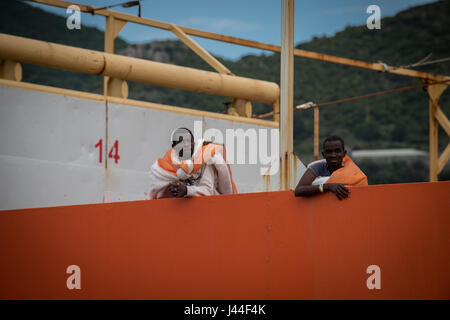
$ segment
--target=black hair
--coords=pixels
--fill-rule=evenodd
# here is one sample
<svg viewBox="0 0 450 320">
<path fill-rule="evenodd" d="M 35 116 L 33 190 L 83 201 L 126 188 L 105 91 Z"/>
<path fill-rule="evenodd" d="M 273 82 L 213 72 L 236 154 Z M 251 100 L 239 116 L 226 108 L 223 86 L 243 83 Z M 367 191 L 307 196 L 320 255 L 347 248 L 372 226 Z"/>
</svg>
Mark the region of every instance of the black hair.
<svg viewBox="0 0 450 320">
<path fill-rule="evenodd" d="M 183 130 L 181 129 L 188 131 L 191 136 L 192 141 L 191 139 L 192 142 L 194 139 L 193 133 L 189 129 L 184 127 L 179 127 L 181 128 L 177 128 L 174 132 L 178 131 L 179 130 Z M 172 136 L 171 138 L 173 138 Z"/>
<path fill-rule="evenodd" d="M 333 135 L 334 136 L 330 136 L 326 138 L 323 142 L 323 149 L 325 149 L 325 143 L 327 142 L 336 141 L 340 141 L 342 145 L 343 150 L 345 150 L 345 147 L 343 139 L 341 137 Z"/>
<path fill-rule="evenodd" d="M 173 135 L 176 131 L 180 130 L 184 130 L 188 131 L 191 136 L 191 145 L 194 141 L 194 137 L 192 133 L 189 129 L 184 127 L 179 127 L 181 128 L 178 128 L 172 133 L 171 140 L 172 138 L 173 140 Z M 180 142 L 178 141 L 174 141 L 172 140 L 172 147 L 173 148 Z"/>
</svg>

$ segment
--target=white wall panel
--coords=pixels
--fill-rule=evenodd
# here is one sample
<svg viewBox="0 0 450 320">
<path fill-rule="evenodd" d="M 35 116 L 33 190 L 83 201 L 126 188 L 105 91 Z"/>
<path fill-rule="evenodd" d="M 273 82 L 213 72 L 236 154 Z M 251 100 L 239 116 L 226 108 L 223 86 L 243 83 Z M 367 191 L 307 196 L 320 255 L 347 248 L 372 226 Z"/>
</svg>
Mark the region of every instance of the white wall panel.
<svg viewBox="0 0 450 320">
<path fill-rule="evenodd" d="M 170 147 L 170 135 L 173 128 L 184 126 L 191 127 L 196 117 L 151 109 L 108 103 L 108 153 L 118 140 L 120 160 L 116 161 L 108 157 L 108 167 L 106 183 L 107 199 L 115 201 L 147 199 L 148 195 L 148 172 L 156 159 L 163 156 Z"/>
<path fill-rule="evenodd" d="M 223 143 L 229 146 L 234 145 L 233 159 L 231 159 L 231 150 L 227 150 L 228 158 L 235 183 L 239 193 L 247 193 L 252 192 L 265 191 L 263 177 L 261 174 L 261 169 L 270 167 L 270 165 L 261 163 L 261 159 L 259 155 L 260 151 L 260 141 L 262 138 L 260 134 L 260 129 L 267 130 L 267 136 L 263 141 L 268 148 L 267 153 L 271 155 L 270 141 L 271 137 L 271 131 L 277 129 L 266 127 L 246 124 L 242 123 L 209 118 L 205 118 L 203 122 L 203 131 L 204 133 L 211 129 L 217 129 L 221 131 L 224 139 Z M 237 138 L 234 139 L 234 143 L 230 145 L 227 140 L 226 129 L 233 129 L 231 130 L 242 129 L 245 133 L 248 129 L 257 131 L 256 132 L 257 141 L 250 142 L 250 141 L 247 137 L 245 141 L 245 164 L 238 163 L 237 155 L 238 153 L 238 147 Z M 252 164 L 249 163 L 251 149 L 249 144 L 252 144 L 257 154 L 257 164 Z M 278 157 L 279 152 L 278 147 L 278 140 L 276 144 L 277 148 L 273 154 Z M 272 185 L 277 179 L 273 177 Z"/>
<path fill-rule="evenodd" d="M 120 159 L 115 163 L 114 159 L 108 159 L 107 188 L 111 196 L 120 194 L 123 199 L 124 193 L 133 191 L 134 197 L 140 198 L 143 194 L 147 194 L 148 179 L 145 188 L 139 190 L 143 180 L 147 179 L 147 173 L 155 160 L 163 155 L 170 147 L 170 135 L 173 129 L 180 127 L 187 127 L 195 133 L 195 121 L 201 123 L 201 133 L 205 134 L 210 129 L 216 129 L 220 131 L 226 144 L 226 129 L 234 130 L 240 128 L 245 131 L 249 129 L 256 129 L 257 133 L 261 129 L 268 130 L 267 139 L 271 138 L 270 131 L 276 129 L 217 119 L 198 117 L 124 105 L 108 104 L 108 151 L 112 148 L 115 142 L 118 141 Z M 231 164 L 232 173 L 239 193 L 263 191 L 267 190 L 261 173 L 261 169 L 269 166 L 259 163 L 259 156 L 256 164 Z M 279 178 L 272 176 L 270 190 L 279 190 Z M 250 148 L 247 140 L 246 145 L 246 158 L 248 162 Z M 270 140 L 267 140 L 269 153 L 270 155 Z M 235 156 L 237 152 L 237 144 L 235 140 Z M 142 175 L 137 175 L 135 171 L 142 171 Z M 304 168 L 300 166 L 298 171 L 303 172 Z M 259 140 L 257 149 L 259 153 Z M 131 175 L 137 180 L 132 180 Z"/>
<path fill-rule="evenodd" d="M 182 126 L 190 127 L 197 118 L 192 116 L 181 114 L 131 106 L 113 104 L 108 103 L 108 150 L 110 150 L 116 141 L 119 141 L 119 158 L 117 165 L 113 159 L 108 159 L 108 169 L 119 168 L 147 172 L 157 157 L 162 157 L 167 150 L 171 147 L 170 140 L 171 131 L 175 128 Z"/>
<path fill-rule="evenodd" d="M 148 187 L 149 183 L 148 176 L 148 172 L 115 168 L 108 171 L 106 176 L 105 193 L 105 202 L 122 201 L 143 200 L 148 199 Z"/>
<path fill-rule="evenodd" d="M 201 124 L 201 133 L 205 134 L 208 129 L 216 129 L 221 132 L 226 143 L 226 129 L 258 130 L 263 129 L 268 130 L 268 139 L 265 143 L 270 143 L 270 131 L 275 129 L 224 120 L 200 117 L 132 106 L 113 104 L 106 106 L 104 102 L 65 96 L 49 93 L 0 86 L 0 209 L 9 209 L 118 201 L 142 200 L 148 198 L 148 172 L 151 166 L 158 157 L 162 157 L 171 146 L 170 137 L 172 130 L 178 127 L 187 127 L 196 134 L 194 123 Z M 261 174 L 261 168 L 269 165 L 259 163 L 259 141 L 254 143 L 258 144 L 257 149 L 257 164 L 231 164 L 233 177 L 240 193 L 274 190 L 279 189 L 279 173 L 266 180 Z M 305 169 L 300 163 L 296 175 L 301 175 Z M 248 163 L 249 145 L 246 141 L 246 158 Z M 111 149 L 113 157 L 116 153 L 120 158 L 116 159 L 108 157 Z M 101 141 L 102 146 L 100 163 L 100 148 L 94 146 Z M 106 127 L 106 110 L 108 110 L 108 123 Z M 237 153 L 237 141 L 233 152 Z M 114 147 L 117 142 L 118 150 Z"/>
<path fill-rule="evenodd" d="M 98 162 L 98 152 L 94 146 L 99 140 L 105 136 L 105 105 L 101 102 L 47 93 L 0 86 L 0 138 L 0 154 L 5 155 L 47 160 L 51 160 L 98 166 L 104 166 Z"/>
<path fill-rule="evenodd" d="M 103 194 L 105 177 L 104 168 L 44 160 L 40 160 L 21 157 L 0 156 L 0 210 L 69 205 L 92 203 L 101 203 Z"/>
<path fill-rule="evenodd" d="M 1 190 L 0 201 L 0 209 L 8 209 L 90 203 L 101 202 L 105 181 L 104 163 L 99 163 L 99 148 L 95 148 L 95 144 L 101 139 L 105 140 L 105 105 L 101 102 L 35 91 L 0 86 L 0 186 Z"/>
</svg>

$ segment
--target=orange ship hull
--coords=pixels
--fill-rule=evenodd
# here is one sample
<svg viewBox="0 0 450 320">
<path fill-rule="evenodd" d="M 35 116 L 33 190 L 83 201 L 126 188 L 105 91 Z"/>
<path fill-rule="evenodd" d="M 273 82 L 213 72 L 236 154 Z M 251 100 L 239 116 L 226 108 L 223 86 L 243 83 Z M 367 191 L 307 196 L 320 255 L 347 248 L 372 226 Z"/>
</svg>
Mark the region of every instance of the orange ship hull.
<svg viewBox="0 0 450 320">
<path fill-rule="evenodd" d="M 450 299 L 450 182 L 439 182 L 359 187 L 351 188 L 350 200 L 339 201 L 332 193 L 309 198 L 296 198 L 290 191 L 203 197 L 187 199 L 173 199 L 16 210 L 0 212 L 0 299 Z M 73 264 L 79 267 L 80 289 L 69 289 L 67 268 Z M 367 268 L 372 265 L 379 266 L 380 288 L 369 289 Z"/>
</svg>

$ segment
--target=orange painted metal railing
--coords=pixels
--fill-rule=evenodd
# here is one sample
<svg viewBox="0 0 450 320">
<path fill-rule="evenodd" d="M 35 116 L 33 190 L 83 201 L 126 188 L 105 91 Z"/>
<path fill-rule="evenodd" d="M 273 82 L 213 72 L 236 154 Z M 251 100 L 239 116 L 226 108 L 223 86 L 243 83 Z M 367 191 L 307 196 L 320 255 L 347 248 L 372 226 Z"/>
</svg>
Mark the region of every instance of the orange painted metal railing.
<svg viewBox="0 0 450 320">
<path fill-rule="evenodd" d="M 295 198 L 292 191 L 216 196 L 186 199 L 172 199 L 4 211 L 0 211 L 0 299 L 450 299 L 450 182 L 437 182 L 375 186 L 352 188 L 350 199 L 340 201 L 331 193 L 308 198 Z M 81 289 L 68 290 L 66 269 L 71 265 L 79 265 Z M 380 289 L 369 289 L 367 268 L 373 264 L 380 268 Z"/>
</svg>

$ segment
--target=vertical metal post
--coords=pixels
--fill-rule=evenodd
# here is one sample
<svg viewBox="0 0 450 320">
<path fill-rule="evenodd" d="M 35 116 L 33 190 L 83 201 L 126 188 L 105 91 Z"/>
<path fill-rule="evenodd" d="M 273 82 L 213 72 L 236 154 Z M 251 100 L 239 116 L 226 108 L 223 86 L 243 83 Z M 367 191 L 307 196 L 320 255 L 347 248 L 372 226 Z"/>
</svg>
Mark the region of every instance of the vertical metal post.
<svg viewBox="0 0 450 320">
<path fill-rule="evenodd" d="M 435 115 L 436 109 L 431 100 L 429 103 L 429 181 L 432 182 L 437 181 L 437 171 L 438 149 L 438 124 Z M 430 95 L 430 100 L 432 99 Z"/>
<path fill-rule="evenodd" d="M 280 100 L 278 99 L 277 101 L 273 103 L 273 112 L 272 121 L 277 122 L 279 122 L 279 111 L 280 113 L 279 106 Z"/>
<path fill-rule="evenodd" d="M 316 107 L 314 109 L 314 160 L 318 160 L 319 156 L 319 109 L 320 108 Z"/>
<path fill-rule="evenodd" d="M 107 16 L 105 24 L 104 45 L 104 51 L 107 53 L 114 53 L 114 41 L 115 39 L 127 22 L 119 19 L 117 19 L 113 16 Z M 104 78 L 104 96 L 112 96 L 124 98 L 128 98 L 128 87 L 126 81 L 119 79 L 110 78 L 106 76 Z"/>
<path fill-rule="evenodd" d="M 104 44 L 104 51 L 108 53 L 114 53 L 114 38 L 113 34 L 114 24 L 114 19 L 116 19 L 112 16 L 109 16 L 105 18 L 105 23 Z M 105 75 L 104 80 L 104 95 L 107 96 L 108 94 L 108 83 L 109 77 Z"/>
<path fill-rule="evenodd" d="M 438 181 L 438 175 L 443 166 L 440 169 L 439 162 L 440 158 L 438 156 L 438 120 L 437 115 L 440 110 L 438 103 L 439 99 L 441 95 L 448 86 L 444 84 L 439 84 L 437 85 L 428 86 L 427 91 L 429 98 L 429 181 L 431 182 Z"/>
<path fill-rule="evenodd" d="M 294 57 L 293 53 L 294 45 L 294 8 L 295 0 L 282 0 L 282 17 L 281 40 L 281 65 L 280 69 L 281 73 L 280 86 L 281 84 L 280 99 L 280 188 L 282 190 L 294 189 L 295 178 L 291 176 L 294 172 L 295 157 L 293 153 L 293 89 L 294 73 L 293 67 Z"/>
</svg>

